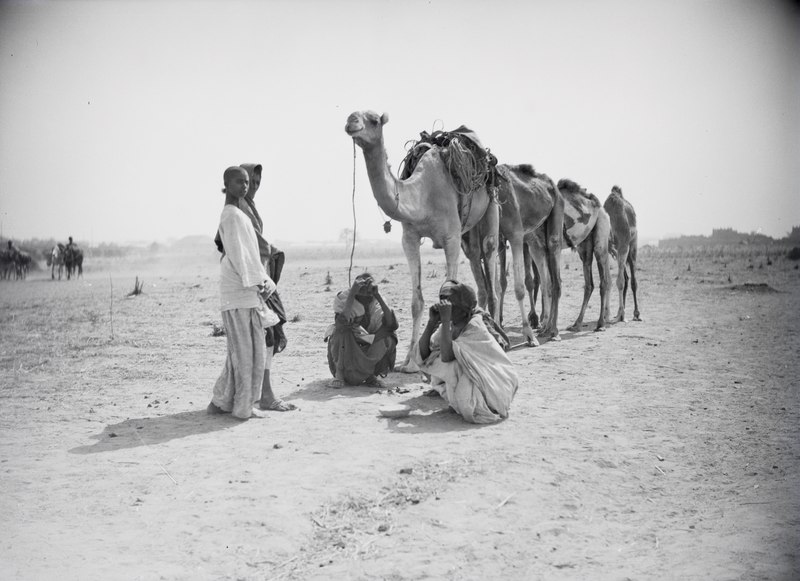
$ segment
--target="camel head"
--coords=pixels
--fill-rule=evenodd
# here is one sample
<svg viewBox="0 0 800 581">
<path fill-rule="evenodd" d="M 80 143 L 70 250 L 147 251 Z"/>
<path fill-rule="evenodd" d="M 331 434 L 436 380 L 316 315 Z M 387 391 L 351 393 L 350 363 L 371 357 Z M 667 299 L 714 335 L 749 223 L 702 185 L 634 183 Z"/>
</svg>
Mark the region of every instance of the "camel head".
<svg viewBox="0 0 800 581">
<path fill-rule="evenodd" d="M 388 122 L 388 114 L 379 115 L 373 111 L 364 111 L 362 112 L 355 112 L 349 115 L 345 128 L 346 133 L 353 138 L 354 142 L 361 147 L 378 145 L 382 144 L 383 135 L 382 130 L 383 125 Z"/>
</svg>

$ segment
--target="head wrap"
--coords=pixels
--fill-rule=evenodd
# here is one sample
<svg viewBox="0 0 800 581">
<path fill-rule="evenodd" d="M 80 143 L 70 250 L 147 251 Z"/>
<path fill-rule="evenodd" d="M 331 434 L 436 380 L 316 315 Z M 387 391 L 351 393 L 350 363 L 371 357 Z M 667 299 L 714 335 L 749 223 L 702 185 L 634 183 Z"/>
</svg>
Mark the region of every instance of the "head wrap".
<svg viewBox="0 0 800 581">
<path fill-rule="evenodd" d="M 239 165 L 247 172 L 249 180 L 248 197 L 252 198 L 255 194 L 256 190 L 254 188 L 254 176 L 258 175 L 260 181 L 262 174 L 262 164 L 244 163 Z"/>
<path fill-rule="evenodd" d="M 374 283 L 374 279 L 371 273 L 365 272 L 356 277 L 356 280 L 367 282 L 368 282 L 372 285 Z"/>
<path fill-rule="evenodd" d="M 369 272 L 364 272 L 356 277 L 355 281 L 360 281 L 363 283 L 365 283 L 362 288 L 364 293 L 365 293 L 375 284 L 373 276 Z"/>
<path fill-rule="evenodd" d="M 262 165 L 260 164 L 248 163 L 244 163 L 239 166 L 247 172 L 249 177 L 251 178 L 255 175 L 262 176 Z"/>
<path fill-rule="evenodd" d="M 454 307 L 458 307 L 471 314 L 477 306 L 477 299 L 475 291 L 469 286 L 454 280 L 447 280 L 440 289 L 439 293 L 440 299 L 444 299 L 449 300 Z"/>
</svg>

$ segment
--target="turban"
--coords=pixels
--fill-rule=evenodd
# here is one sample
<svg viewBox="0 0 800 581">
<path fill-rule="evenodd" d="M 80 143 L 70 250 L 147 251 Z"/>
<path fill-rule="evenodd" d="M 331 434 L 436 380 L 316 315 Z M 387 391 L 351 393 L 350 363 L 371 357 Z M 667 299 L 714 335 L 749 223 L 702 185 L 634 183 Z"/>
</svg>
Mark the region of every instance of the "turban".
<svg viewBox="0 0 800 581">
<path fill-rule="evenodd" d="M 251 201 L 259 187 L 262 173 L 262 164 L 244 163 L 239 166 L 246 171 L 248 175 L 249 183 L 247 197 Z M 254 204 L 251 208 L 254 214 L 258 214 Z M 260 215 L 257 220 L 261 220 Z M 261 226 L 263 229 L 263 222 Z"/>
<path fill-rule="evenodd" d="M 255 175 L 262 176 L 262 164 L 244 163 L 239 165 L 247 172 L 250 179 Z"/>
<path fill-rule="evenodd" d="M 458 307 L 470 314 L 477 306 L 477 299 L 475 291 L 469 286 L 454 280 L 447 280 L 440 289 L 439 294 L 441 300 L 449 300 L 453 306 Z"/>
<path fill-rule="evenodd" d="M 355 280 L 361 282 L 362 284 L 361 290 L 359 294 L 365 295 L 372 295 L 372 289 L 375 285 L 373 276 L 370 273 L 366 272 L 357 276 Z"/>
</svg>

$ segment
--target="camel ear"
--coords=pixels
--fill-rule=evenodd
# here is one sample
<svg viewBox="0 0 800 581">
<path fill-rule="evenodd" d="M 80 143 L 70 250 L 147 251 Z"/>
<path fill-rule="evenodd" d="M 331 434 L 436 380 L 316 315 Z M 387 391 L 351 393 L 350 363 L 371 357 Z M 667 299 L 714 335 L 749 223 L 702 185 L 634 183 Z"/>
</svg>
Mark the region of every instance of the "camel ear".
<svg viewBox="0 0 800 581">
<path fill-rule="evenodd" d="M 384 112 L 381 117 L 381 124 L 384 125 L 387 123 L 388 123 L 389 119 L 388 113 L 386 113 Z"/>
</svg>

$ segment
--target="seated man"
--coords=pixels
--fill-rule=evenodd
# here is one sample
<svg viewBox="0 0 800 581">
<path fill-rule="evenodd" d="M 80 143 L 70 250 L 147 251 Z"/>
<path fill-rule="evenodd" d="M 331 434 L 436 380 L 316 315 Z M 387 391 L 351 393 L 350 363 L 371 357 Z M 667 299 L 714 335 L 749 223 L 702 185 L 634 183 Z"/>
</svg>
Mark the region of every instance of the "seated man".
<svg viewBox="0 0 800 581">
<path fill-rule="evenodd" d="M 345 385 L 366 385 L 376 387 L 382 387 L 377 375 L 384 376 L 393 369 L 396 356 L 397 338 L 395 332 L 398 326 L 394 313 L 386 304 L 369 272 L 357 276 L 349 290 L 339 292 L 334 301 L 334 322 L 327 330 L 325 339 L 328 343 L 328 361 L 330 370 L 334 378 L 329 386 L 339 388 Z"/>
<path fill-rule="evenodd" d="M 453 410 L 471 423 L 491 423 L 507 417 L 511 403 L 518 387 L 518 377 L 511 361 L 484 324 L 482 313 L 477 307 L 476 293 L 468 285 L 449 280 L 440 288 L 440 302 L 430 308 L 430 318 L 421 336 L 415 358 L 420 370 L 431 377 L 431 387 L 445 399 Z"/>
</svg>

